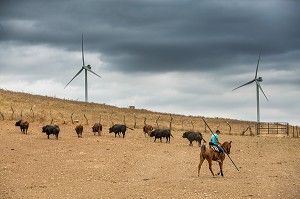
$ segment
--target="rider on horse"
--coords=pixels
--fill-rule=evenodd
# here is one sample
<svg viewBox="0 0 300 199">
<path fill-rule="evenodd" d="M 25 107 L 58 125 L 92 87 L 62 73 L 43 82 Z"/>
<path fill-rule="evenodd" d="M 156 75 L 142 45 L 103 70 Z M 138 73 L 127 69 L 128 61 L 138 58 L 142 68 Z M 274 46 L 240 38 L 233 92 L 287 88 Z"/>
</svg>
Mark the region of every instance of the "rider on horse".
<svg viewBox="0 0 300 199">
<path fill-rule="evenodd" d="M 223 147 L 220 147 L 221 144 L 218 140 L 220 132 L 219 130 L 216 130 L 216 133 L 211 136 L 211 144 L 217 147 L 219 151 L 219 156 L 217 160 L 219 163 L 221 160 L 221 156 L 222 156 L 224 152 L 222 148 Z"/>
</svg>

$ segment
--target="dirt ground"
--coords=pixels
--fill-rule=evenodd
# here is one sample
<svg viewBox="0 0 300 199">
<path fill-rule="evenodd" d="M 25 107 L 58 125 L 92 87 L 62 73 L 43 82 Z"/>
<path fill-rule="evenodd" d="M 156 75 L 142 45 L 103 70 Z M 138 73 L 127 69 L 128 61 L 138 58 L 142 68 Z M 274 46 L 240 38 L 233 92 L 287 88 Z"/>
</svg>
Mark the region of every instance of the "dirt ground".
<svg viewBox="0 0 300 199">
<path fill-rule="evenodd" d="M 141 129 L 128 130 L 125 139 L 117 137 L 108 133 L 108 127 L 104 127 L 104 134 L 100 136 L 94 136 L 89 125 L 84 126 L 83 138 L 77 138 L 73 125 L 60 125 L 61 132 L 57 141 L 52 135 L 48 141 L 46 134 L 41 133 L 42 124 L 38 122 L 31 123 L 27 135 L 21 134 L 20 129 L 14 126 L 15 121 L 0 121 L 0 198 L 134 198 L 300 198 L 300 175 L 299 170 L 300 160 L 299 155 L 300 139 L 285 137 L 260 137 L 220 135 L 220 141 L 232 141 L 231 157 L 240 170 L 238 172 L 227 156 L 224 163 L 224 177 L 212 177 L 206 160 L 202 166 L 200 177 L 196 176 L 200 149 L 196 143 L 192 147 L 188 145 L 188 141 L 181 137 L 183 132 L 176 131 L 172 133 L 174 137 L 169 144 L 158 142 L 154 143 L 152 138 L 145 137 Z M 216 173 L 219 169 L 218 165 L 215 161 L 212 168 Z M 210 134 L 204 134 L 204 139 L 209 140 Z"/>
</svg>

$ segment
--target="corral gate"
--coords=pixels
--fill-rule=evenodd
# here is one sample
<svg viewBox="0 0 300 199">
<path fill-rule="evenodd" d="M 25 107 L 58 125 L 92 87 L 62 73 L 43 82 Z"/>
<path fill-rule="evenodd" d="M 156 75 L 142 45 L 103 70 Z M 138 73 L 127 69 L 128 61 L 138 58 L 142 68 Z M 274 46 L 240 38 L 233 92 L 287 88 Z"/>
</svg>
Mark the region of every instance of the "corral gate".
<svg viewBox="0 0 300 199">
<path fill-rule="evenodd" d="M 284 134 L 288 135 L 289 133 L 289 124 L 285 122 L 275 122 L 273 123 L 259 123 L 259 125 L 257 127 L 257 133 L 260 134 Z"/>
</svg>

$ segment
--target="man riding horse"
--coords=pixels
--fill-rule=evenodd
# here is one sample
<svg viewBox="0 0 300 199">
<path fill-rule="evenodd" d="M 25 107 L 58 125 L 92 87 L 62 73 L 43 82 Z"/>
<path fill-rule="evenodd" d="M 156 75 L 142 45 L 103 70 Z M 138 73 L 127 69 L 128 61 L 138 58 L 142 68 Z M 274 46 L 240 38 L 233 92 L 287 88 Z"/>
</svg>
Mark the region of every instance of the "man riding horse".
<svg viewBox="0 0 300 199">
<path fill-rule="evenodd" d="M 210 144 L 215 146 L 217 147 L 219 151 L 219 155 L 217 160 L 215 161 L 220 162 L 221 162 L 221 159 L 222 155 L 224 152 L 222 148 L 223 147 L 220 147 L 221 144 L 218 140 L 220 132 L 219 130 L 216 130 L 216 133 L 211 136 L 211 140 Z"/>
</svg>

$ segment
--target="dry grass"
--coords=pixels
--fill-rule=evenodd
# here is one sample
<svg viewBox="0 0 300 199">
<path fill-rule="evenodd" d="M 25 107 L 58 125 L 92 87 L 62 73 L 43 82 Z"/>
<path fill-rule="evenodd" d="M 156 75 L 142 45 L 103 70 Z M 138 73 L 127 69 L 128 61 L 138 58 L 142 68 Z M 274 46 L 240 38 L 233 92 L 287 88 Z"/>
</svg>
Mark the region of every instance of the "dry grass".
<svg viewBox="0 0 300 199">
<path fill-rule="evenodd" d="M 79 102 L 79 101 L 64 100 L 51 97 L 41 96 L 3 90 L 0 89 L 0 111 L 6 120 L 15 120 L 20 119 L 22 113 L 22 118 L 31 122 L 39 122 L 46 125 L 52 121 L 57 124 L 70 123 L 71 121 L 71 116 L 73 113 L 73 119 L 79 121 L 79 123 L 86 124 L 87 122 L 84 115 L 88 118 L 89 125 L 99 121 L 101 116 L 101 123 L 105 126 L 109 126 L 113 123 L 124 123 L 124 116 L 126 125 L 133 127 L 136 123 L 136 128 L 141 128 L 144 124 L 144 119 L 147 118 L 146 122 L 157 128 L 157 123 L 160 128 L 169 128 L 171 118 L 169 113 L 162 113 L 154 112 L 143 109 L 138 109 L 120 108 L 103 104 Z M 230 119 L 219 118 L 205 118 L 211 128 L 214 130 L 218 129 L 225 134 L 232 134 L 239 135 L 250 125 L 253 131 L 255 131 L 255 122 L 251 121 L 242 121 Z M 201 116 L 188 116 L 172 114 L 172 130 L 195 130 L 203 132 L 207 130 Z M 231 127 L 231 133 L 230 130 L 229 124 Z"/>
</svg>

